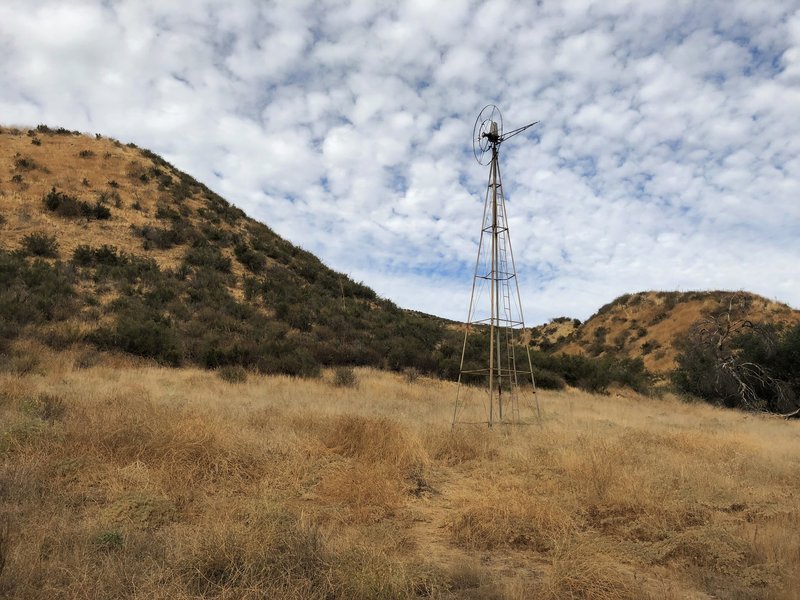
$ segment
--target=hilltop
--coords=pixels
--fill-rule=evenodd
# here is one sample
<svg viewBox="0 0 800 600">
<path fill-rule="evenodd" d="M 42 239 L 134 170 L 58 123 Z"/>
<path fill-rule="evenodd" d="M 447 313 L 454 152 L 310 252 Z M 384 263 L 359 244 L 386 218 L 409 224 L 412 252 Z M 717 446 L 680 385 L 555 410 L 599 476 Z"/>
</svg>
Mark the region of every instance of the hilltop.
<svg viewBox="0 0 800 600">
<path fill-rule="evenodd" d="M 699 291 L 681 292 L 650 291 L 623 295 L 603 306 L 583 323 L 562 316 L 532 330 L 532 343 L 538 348 L 570 354 L 597 357 L 608 355 L 620 355 L 632 358 L 641 358 L 649 371 L 663 374 L 675 368 L 675 360 L 680 342 L 689 336 L 696 324 L 709 314 L 726 310 L 732 301 L 738 301 L 738 305 L 744 307 L 742 317 L 759 324 L 795 325 L 800 322 L 800 312 L 785 304 L 743 291 Z"/>
</svg>

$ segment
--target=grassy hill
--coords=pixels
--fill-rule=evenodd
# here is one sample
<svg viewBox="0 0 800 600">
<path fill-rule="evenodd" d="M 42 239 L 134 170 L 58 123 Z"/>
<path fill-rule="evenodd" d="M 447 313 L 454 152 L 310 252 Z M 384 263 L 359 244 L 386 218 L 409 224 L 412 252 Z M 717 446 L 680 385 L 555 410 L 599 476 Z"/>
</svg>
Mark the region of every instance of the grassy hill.
<svg viewBox="0 0 800 600">
<path fill-rule="evenodd" d="M 111 139 L 41 126 L 34 129 L 0 129 L 0 361 L 27 359 L 10 344 L 15 339 L 34 339 L 56 349 L 84 346 L 87 364 L 97 351 L 122 351 L 173 366 L 191 364 L 209 368 L 243 368 L 264 373 L 315 375 L 326 366 L 349 365 L 424 372 L 449 379 L 457 378 L 463 339 L 463 326 L 439 318 L 399 308 L 366 286 L 326 267 L 319 259 L 276 235 L 269 227 L 250 218 L 204 185 L 149 151 Z M 651 381 L 647 370 L 663 375 L 675 366 L 676 347 L 702 315 L 725 306 L 733 294 L 727 292 L 649 292 L 625 295 L 605 306 L 584 323 L 564 317 L 530 330 L 537 380 L 541 387 L 562 387 L 567 384 L 595 391 L 605 390 L 614 382 L 643 391 Z M 800 312 L 756 296 L 746 295 L 751 318 L 757 322 L 800 323 Z M 466 350 L 467 367 L 483 366 L 489 345 L 477 333 Z"/>
<path fill-rule="evenodd" d="M 596 357 L 607 355 L 620 355 L 632 358 L 641 358 L 649 371 L 663 374 L 673 369 L 680 342 L 687 338 L 695 324 L 708 315 L 726 309 L 733 299 L 746 307 L 740 316 L 759 324 L 767 323 L 789 325 L 800 323 L 800 312 L 784 304 L 745 292 L 718 291 L 700 292 L 655 292 L 651 291 L 624 295 L 605 305 L 583 323 L 566 318 L 555 319 L 551 323 L 535 328 L 532 333 L 532 341 L 537 347 L 572 354 Z"/>
<path fill-rule="evenodd" d="M 214 598 L 375 599 L 624 600 L 797 599 L 800 588 L 800 423 L 630 393 L 599 396 L 573 390 L 541 392 L 542 421 L 523 428 L 464 427 L 449 431 L 455 384 L 421 378 L 414 383 L 389 372 L 356 368 L 356 387 L 337 387 L 330 371 L 315 379 L 252 375 L 246 383 L 232 384 L 198 368 L 163 369 L 104 354 L 97 366 L 81 368 L 76 349 L 57 352 L 30 345 L 43 363 L 29 375 L 0 374 L 0 598 L 120 598 L 165 599 Z"/>
<path fill-rule="evenodd" d="M 236 365 L 268 372 L 315 374 L 321 366 L 338 364 L 369 365 L 392 369 L 411 368 L 447 375 L 457 371 L 461 345 L 458 333 L 447 328 L 444 320 L 401 309 L 366 286 L 326 267 L 314 256 L 279 237 L 265 225 L 250 218 L 202 184 L 149 151 L 106 138 L 40 126 L 32 130 L 0 129 L 0 340 L 30 335 L 58 349 L 82 342 L 101 349 L 117 349 L 172 365 L 191 363 L 209 367 Z"/>
</svg>

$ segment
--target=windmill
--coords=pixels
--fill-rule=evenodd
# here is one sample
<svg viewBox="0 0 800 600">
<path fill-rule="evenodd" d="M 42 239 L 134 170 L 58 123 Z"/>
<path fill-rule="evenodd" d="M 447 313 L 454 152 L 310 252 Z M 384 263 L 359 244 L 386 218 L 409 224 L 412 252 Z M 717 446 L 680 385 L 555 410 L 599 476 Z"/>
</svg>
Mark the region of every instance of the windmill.
<svg viewBox="0 0 800 600">
<path fill-rule="evenodd" d="M 512 249 L 504 195 L 499 168 L 499 148 L 503 142 L 535 125 L 538 121 L 504 133 L 502 115 L 496 105 L 486 105 L 477 116 L 473 131 L 473 150 L 475 158 L 480 165 L 490 167 L 479 243 L 460 364 L 457 393 L 453 416 L 453 428 L 459 423 L 484 423 L 491 427 L 496 423 L 522 423 L 519 402 L 523 387 L 530 385 L 531 396 L 536 401 L 536 413 L 540 416 L 529 346 L 519 348 L 520 333 L 524 328 L 521 299 Z M 464 389 L 466 383 L 487 386 L 482 409 L 472 406 Z"/>
</svg>

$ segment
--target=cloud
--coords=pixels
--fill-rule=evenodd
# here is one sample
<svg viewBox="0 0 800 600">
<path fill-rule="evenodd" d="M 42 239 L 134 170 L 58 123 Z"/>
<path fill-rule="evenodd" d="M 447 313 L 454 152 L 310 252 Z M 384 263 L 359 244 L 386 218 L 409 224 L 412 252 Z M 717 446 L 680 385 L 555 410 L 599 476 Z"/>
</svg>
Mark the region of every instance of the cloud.
<svg viewBox="0 0 800 600">
<path fill-rule="evenodd" d="M 292 241 L 312 251 L 334 268 L 354 275 L 403 306 L 463 320 L 466 312 L 488 173 L 472 159 L 471 138 L 475 114 L 488 102 L 502 107 L 507 131 L 537 119 L 542 123 L 503 145 L 501 169 L 526 317 L 534 323 L 560 314 L 584 318 L 618 294 L 644 289 L 747 289 L 800 306 L 800 280 L 793 276 L 800 259 L 800 119 L 800 7 L 795 3 L 616 1 L 567 0 L 563 2 L 402 1 L 389 4 L 350 0 L 275 2 L 207 0 L 191 3 L 122 0 L 113 3 L 16 0 L 0 5 L 0 111 L 6 124 L 48 124 L 110 135 L 157 151 Z"/>
</svg>

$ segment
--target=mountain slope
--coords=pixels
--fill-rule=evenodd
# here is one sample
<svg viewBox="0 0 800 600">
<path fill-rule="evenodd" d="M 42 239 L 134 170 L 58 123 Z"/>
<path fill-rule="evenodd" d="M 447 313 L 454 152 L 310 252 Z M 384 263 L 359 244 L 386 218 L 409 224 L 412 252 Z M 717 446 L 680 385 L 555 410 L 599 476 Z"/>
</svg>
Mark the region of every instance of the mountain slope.
<svg viewBox="0 0 800 600">
<path fill-rule="evenodd" d="M 576 327 L 573 322 L 566 319 L 557 319 L 559 338 L 553 339 L 555 330 L 552 323 L 541 328 L 533 341 L 568 354 L 598 356 L 617 354 L 633 358 L 641 357 L 649 371 L 663 373 L 675 368 L 676 344 L 687 337 L 695 325 L 709 314 L 726 310 L 733 300 L 743 307 L 742 317 L 757 323 L 770 323 L 790 325 L 800 322 L 800 312 L 786 305 L 746 292 L 717 291 L 703 292 L 657 292 L 651 291 L 624 295 L 607 304 L 585 322 Z"/>
<path fill-rule="evenodd" d="M 41 126 L 27 130 L 0 128 L 0 354 L 14 337 L 33 337 L 55 348 L 84 343 L 102 349 L 117 349 L 172 364 L 192 363 L 207 367 L 239 365 L 266 372 L 313 373 L 325 365 L 367 365 L 393 369 L 414 368 L 450 379 L 458 375 L 464 329 L 442 319 L 401 309 L 366 286 L 328 268 L 313 255 L 287 242 L 206 187 L 149 151 L 111 139 Z M 677 343 L 705 313 L 723 308 L 733 296 L 747 296 L 749 317 L 757 322 L 800 323 L 800 311 L 750 294 L 726 292 L 647 292 L 624 295 L 603 307 L 585 323 L 564 317 L 530 330 L 532 348 L 590 357 L 642 358 L 647 369 L 661 374 L 673 368 Z M 483 365 L 488 346 L 475 338 L 467 349 L 467 366 Z M 534 365 L 562 376 L 576 365 L 555 363 L 545 355 L 536 355 Z M 608 362 L 599 361 L 592 370 L 606 369 Z"/>
<path fill-rule="evenodd" d="M 187 361 L 209 367 L 236 364 L 271 372 L 312 373 L 321 365 L 362 364 L 393 368 L 413 367 L 445 375 L 452 372 L 461 343 L 443 320 L 400 309 L 367 287 L 325 267 L 316 257 L 282 239 L 266 226 L 251 219 L 202 184 L 149 151 L 108 139 L 40 126 L 33 130 L 0 129 L 0 339 L 30 334 L 55 347 L 88 341 L 102 348 L 116 348 L 176 365 Z"/>
</svg>

